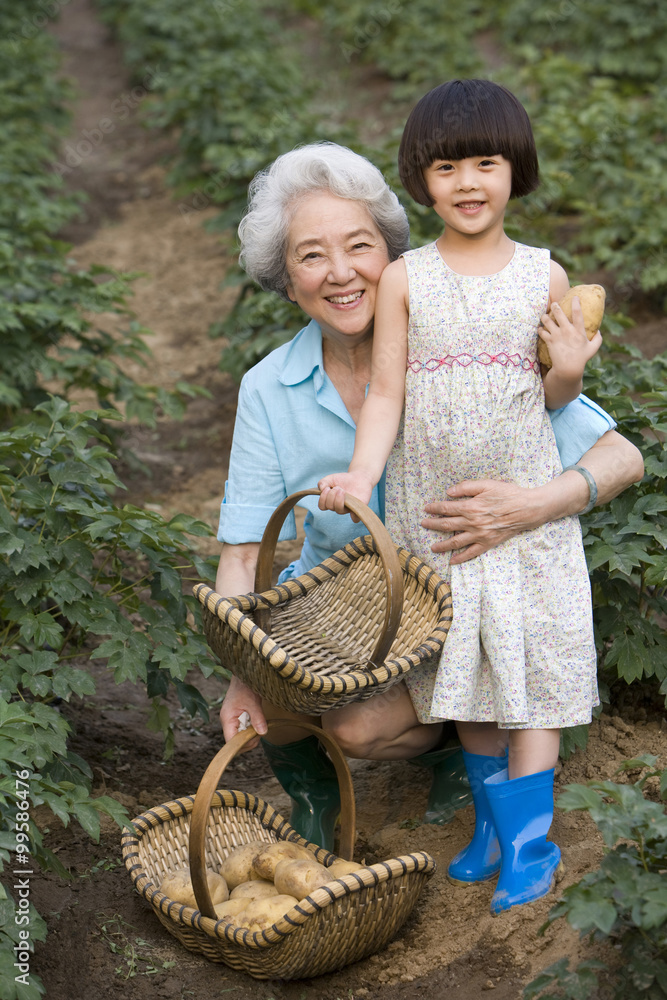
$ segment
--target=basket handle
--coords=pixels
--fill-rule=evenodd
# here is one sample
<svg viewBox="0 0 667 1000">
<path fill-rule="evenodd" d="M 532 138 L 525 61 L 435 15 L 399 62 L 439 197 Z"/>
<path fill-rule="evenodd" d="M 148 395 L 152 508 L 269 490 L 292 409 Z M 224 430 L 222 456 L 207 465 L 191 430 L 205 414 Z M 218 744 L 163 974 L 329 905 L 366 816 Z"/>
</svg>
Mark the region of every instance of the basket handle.
<svg viewBox="0 0 667 1000">
<path fill-rule="evenodd" d="M 198 908 L 204 916 L 217 919 L 208 886 L 205 861 L 205 843 L 207 823 L 212 801 L 220 779 L 227 766 L 249 741 L 258 735 L 252 726 L 239 732 L 221 748 L 207 767 L 197 790 L 191 816 L 189 843 L 190 873 Z M 299 720 L 298 727 L 317 736 L 327 749 L 335 768 L 340 789 L 341 807 L 341 826 L 338 855 L 346 860 L 352 860 L 356 833 L 356 808 L 351 774 L 345 757 L 333 737 L 318 726 Z M 267 722 L 268 730 L 285 725 L 294 726 L 294 720 L 284 719 L 274 719 Z"/>
<path fill-rule="evenodd" d="M 387 591 L 387 598 L 383 626 L 370 659 L 372 665 L 381 666 L 388 655 L 399 627 L 403 606 L 403 576 L 396 548 L 382 521 L 372 510 L 352 495 L 345 493 L 345 507 L 361 520 L 372 536 L 384 568 Z M 284 520 L 299 500 L 306 496 L 317 496 L 322 492 L 318 489 L 306 489 L 290 495 L 275 509 L 266 526 L 260 545 L 255 578 L 255 592 L 261 593 L 271 588 L 271 578 L 276 544 Z M 254 620 L 265 633 L 270 634 L 270 610 L 265 608 L 254 611 Z"/>
</svg>

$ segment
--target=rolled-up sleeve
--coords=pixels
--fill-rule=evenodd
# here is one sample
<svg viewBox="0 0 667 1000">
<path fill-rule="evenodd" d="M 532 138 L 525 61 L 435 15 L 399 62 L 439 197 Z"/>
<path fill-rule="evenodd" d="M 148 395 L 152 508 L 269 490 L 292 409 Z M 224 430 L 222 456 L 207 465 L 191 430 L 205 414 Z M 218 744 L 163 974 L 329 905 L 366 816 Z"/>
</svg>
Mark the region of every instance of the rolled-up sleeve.
<svg viewBox="0 0 667 1000">
<path fill-rule="evenodd" d="M 597 404 L 582 394 L 560 410 L 548 411 L 563 467 L 577 463 L 585 452 L 589 450 L 607 431 L 616 427 L 616 422 Z"/>
<path fill-rule="evenodd" d="M 240 387 L 234 432 L 229 464 L 229 477 L 225 485 L 225 494 L 221 506 L 217 540 L 227 544 L 240 544 L 260 541 L 266 524 L 274 510 L 286 496 L 286 489 L 267 411 L 261 395 L 252 387 L 252 379 L 245 375 Z M 292 511 L 281 528 L 279 540 L 291 540 L 296 538 L 296 524 Z"/>
</svg>

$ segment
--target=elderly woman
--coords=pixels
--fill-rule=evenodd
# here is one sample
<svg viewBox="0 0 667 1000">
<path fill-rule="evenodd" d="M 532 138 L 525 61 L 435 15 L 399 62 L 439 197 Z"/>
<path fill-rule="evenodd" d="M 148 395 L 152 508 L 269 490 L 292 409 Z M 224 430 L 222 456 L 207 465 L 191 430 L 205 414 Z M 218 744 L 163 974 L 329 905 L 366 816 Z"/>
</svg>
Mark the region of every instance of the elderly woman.
<svg viewBox="0 0 667 1000">
<path fill-rule="evenodd" d="M 291 341 L 271 353 L 245 376 L 240 387 L 237 415 L 218 536 L 223 545 L 215 588 L 221 595 L 252 591 L 260 538 L 271 512 L 289 494 L 315 485 L 326 473 L 346 469 L 353 451 L 355 428 L 369 379 L 377 284 L 385 266 L 408 248 L 409 236 L 406 214 L 378 170 L 363 157 L 335 144 L 321 142 L 282 155 L 251 184 L 249 209 L 240 226 L 241 260 L 248 274 L 262 286 L 299 305 L 311 320 Z M 579 461 L 586 472 L 566 471 L 548 485 L 529 490 L 503 481 L 462 482 L 425 506 L 424 524 L 434 531 L 433 551 L 453 551 L 452 563 L 464 562 L 520 532 L 608 501 L 644 473 L 640 452 L 612 429 L 615 423 L 593 403 L 582 396 L 552 418 L 564 467 Z M 459 752 L 447 723 L 420 724 L 405 685 L 400 683 L 388 693 L 326 713 L 320 720 L 349 757 L 369 759 L 411 759 L 433 770 L 426 820 L 442 823 L 470 799 Z M 293 726 L 261 742 L 274 772 L 293 801 L 292 824 L 305 838 L 331 848 L 339 803 L 334 768 L 314 737 L 305 738 L 296 715 Z M 299 558 L 281 572 L 280 580 L 305 572 L 360 533 L 350 516 L 318 510 L 317 497 L 307 497 L 304 542 Z M 235 734 L 244 711 L 259 734 L 266 734 L 266 718 L 285 717 L 287 712 L 263 701 L 233 676 L 220 713 L 226 740 Z M 373 492 L 369 506 L 384 517 L 383 482 Z M 293 517 L 283 526 L 282 540 L 297 537 Z"/>
</svg>

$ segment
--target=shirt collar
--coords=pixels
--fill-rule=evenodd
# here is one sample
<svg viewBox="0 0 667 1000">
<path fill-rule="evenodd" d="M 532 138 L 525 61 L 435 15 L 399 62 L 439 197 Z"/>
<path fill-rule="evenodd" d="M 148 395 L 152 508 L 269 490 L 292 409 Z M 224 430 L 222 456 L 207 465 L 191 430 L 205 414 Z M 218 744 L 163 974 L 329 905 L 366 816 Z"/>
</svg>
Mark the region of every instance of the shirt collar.
<svg viewBox="0 0 667 1000">
<path fill-rule="evenodd" d="M 295 385 L 311 377 L 315 371 L 319 369 L 318 388 L 321 384 L 324 376 L 321 329 L 315 320 L 311 320 L 309 324 L 298 333 L 291 342 L 281 369 L 278 375 L 279 381 L 285 385 Z"/>
</svg>

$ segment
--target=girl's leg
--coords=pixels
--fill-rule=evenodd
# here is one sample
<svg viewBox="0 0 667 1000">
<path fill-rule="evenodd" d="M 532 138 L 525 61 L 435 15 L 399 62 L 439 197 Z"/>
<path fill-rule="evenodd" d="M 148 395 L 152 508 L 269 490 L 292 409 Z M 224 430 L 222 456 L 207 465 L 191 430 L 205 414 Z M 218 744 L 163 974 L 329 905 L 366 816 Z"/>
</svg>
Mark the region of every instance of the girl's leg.
<svg viewBox="0 0 667 1000">
<path fill-rule="evenodd" d="M 496 722 L 468 722 L 456 721 L 456 728 L 464 750 L 470 754 L 499 757 L 506 753 L 508 742 L 508 732 L 499 728 Z"/>
<path fill-rule="evenodd" d="M 500 846 L 501 864 L 499 879 L 491 904 L 491 913 L 497 914 L 513 906 L 538 899 L 549 891 L 560 862 L 560 851 L 557 845 L 547 839 L 553 816 L 553 791 L 554 769 L 558 758 L 559 730 L 511 730 L 509 741 L 509 768 L 489 777 L 483 785 Z"/>
<path fill-rule="evenodd" d="M 487 778 L 507 768 L 507 731 L 500 730 L 496 723 L 459 722 L 455 723 L 463 748 L 463 759 L 470 785 L 475 812 L 475 827 L 471 841 L 451 861 L 447 873 L 450 880 L 458 885 L 467 885 L 488 880 L 498 872 L 501 863 L 500 848 L 484 785 Z"/>
<path fill-rule="evenodd" d="M 509 742 L 509 778 L 512 779 L 554 768 L 558 759 L 560 739 L 560 729 L 547 729 L 533 730 L 527 729 L 501 730 L 495 722 L 482 723 L 457 721 L 456 725 L 463 748 L 467 753 L 490 756 L 499 756 L 503 754 Z"/>
<path fill-rule="evenodd" d="M 510 780 L 532 774 L 554 769 L 558 759 L 560 740 L 560 729 L 553 729 L 527 730 L 511 730 L 509 736 L 509 776 Z"/>
</svg>

